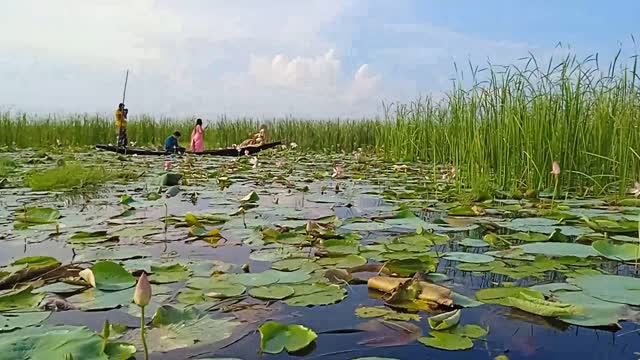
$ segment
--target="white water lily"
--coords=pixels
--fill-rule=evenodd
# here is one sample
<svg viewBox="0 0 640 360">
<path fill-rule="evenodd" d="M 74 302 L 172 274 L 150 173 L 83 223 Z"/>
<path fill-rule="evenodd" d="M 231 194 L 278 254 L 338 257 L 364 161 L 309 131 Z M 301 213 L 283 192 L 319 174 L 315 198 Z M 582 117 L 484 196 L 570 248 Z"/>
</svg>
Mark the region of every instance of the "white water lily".
<svg viewBox="0 0 640 360">
<path fill-rule="evenodd" d="M 255 169 L 258 165 L 258 158 L 255 156 L 253 156 L 250 160 L 249 162 L 253 165 L 252 168 Z"/>
<path fill-rule="evenodd" d="M 635 182 L 634 186 L 630 191 L 631 194 L 637 197 L 639 197 L 640 195 L 640 182 Z"/>
<path fill-rule="evenodd" d="M 135 147 L 137 143 L 138 142 L 132 141 L 131 140 L 130 145 L 131 147 Z"/>
<path fill-rule="evenodd" d="M 298 147 L 298 144 L 294 142 L 293 141 L 290 145 L 291 149 L 294 149 Z"/>
</svg>

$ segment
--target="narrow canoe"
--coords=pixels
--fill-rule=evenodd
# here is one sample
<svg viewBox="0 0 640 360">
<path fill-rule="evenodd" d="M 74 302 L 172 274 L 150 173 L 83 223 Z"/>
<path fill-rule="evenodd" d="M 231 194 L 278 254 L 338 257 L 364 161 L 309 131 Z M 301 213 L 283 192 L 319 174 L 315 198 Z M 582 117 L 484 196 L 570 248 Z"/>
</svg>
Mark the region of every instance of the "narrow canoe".
<svg viewBox="0 0 640 360">
<path fill-rule="evenodd" d="M 249 146 L 238 149 L 234 148 L 208 150 L 198 153 L 187 151 L 183 148 L 180 149 L 179 153 L 183 153 L 201 155 L 223 156 L 234 157 L 245 155 L 246 151 L 249 154 L 254 154 L 264 150 L 273 148 L 281 144 L 281 142 L 272 142 L 274 143 L 269 143 L 259 146 Z M 98 144 L 94 147 L 97 149 L 123 154 L 136 155 L 150 155 L 161 156 L 168 155 L 168 152 L 138 148 L 123 148 L 111 145 Z"/>
</svg>

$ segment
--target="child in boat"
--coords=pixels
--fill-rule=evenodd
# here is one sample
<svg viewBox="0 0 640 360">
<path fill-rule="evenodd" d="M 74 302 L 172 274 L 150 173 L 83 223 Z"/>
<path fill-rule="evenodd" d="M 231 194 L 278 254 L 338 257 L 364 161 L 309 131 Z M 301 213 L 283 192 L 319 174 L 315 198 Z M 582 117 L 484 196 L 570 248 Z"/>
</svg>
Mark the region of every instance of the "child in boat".
<svg viewBox="0 0 640 360">
<path fill-rule="evenodd" d="M 192 132 L 191 136 L 191 140 L 190 151 L 198 153 L 204 151 L 203 133 L 202 124 L 202 119 L 197 119 L 196 124 Z"/>
<path fill-rule="evenodd" d="M 165 152 L 170 153 L 174 153 L 178 152 L 179 148 L 178 140 L 181 135 L 180 131 L 175 131 L 175 132 L 166 138 L 164 146 L 165 148 Z"/>
<path fill-rule="evenodd" d="M 126 130 L 128 109 L 125 109 L 124 103 L 120 103 L 117 110 L 115 112 L 115 117 L 117 140 L 117 147 L 126 147 L 128 143 L 127 135 Z"/>
</svg>

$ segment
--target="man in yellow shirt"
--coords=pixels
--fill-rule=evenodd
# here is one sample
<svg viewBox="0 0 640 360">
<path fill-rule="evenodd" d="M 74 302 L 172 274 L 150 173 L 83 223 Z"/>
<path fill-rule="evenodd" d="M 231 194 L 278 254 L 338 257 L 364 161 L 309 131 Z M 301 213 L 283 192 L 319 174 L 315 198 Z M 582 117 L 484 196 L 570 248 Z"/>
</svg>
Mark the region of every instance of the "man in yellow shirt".
<svg viewBox="0 0 640 360">
<path fill-rule="evenodd" d="M 117 131 L 117 147 L 126 147 L 128 143 L 127 135 L 126 130 L 128 109 L 125 109 L 123 103 L 120 103 L 117 110 L 115 112 L 115 119 Z"/>
</svg>

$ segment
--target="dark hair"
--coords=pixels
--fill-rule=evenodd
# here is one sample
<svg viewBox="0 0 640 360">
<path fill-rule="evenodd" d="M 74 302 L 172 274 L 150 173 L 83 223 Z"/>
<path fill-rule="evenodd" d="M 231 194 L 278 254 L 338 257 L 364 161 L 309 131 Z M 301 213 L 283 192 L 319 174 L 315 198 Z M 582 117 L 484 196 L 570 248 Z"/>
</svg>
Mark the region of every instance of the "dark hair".
<svg viewBox="0 0 640 360">
<path fill-rule="evenodd" d="M 198 125 L 202 126 L 202 119 L 198 118 L 196 121 L 196 125 Z"/>
<path fill-rule="evenodd" d="M 119 103 L 119 106 L 118 107 L 120 108 L 125 106 L 125 104 L 123 103 Z"/>
<path fill-rule="evenodd" d="M 128 108 L 124 108 L 124 111 L 127 112 L 128 112 Z"/>
<path fill-rule="evenodd" d="M 181 136 L 181 133 L 179 131 L 175 131 L 173 134 L 174 136 L 179 137 Z"/>
</svg>

